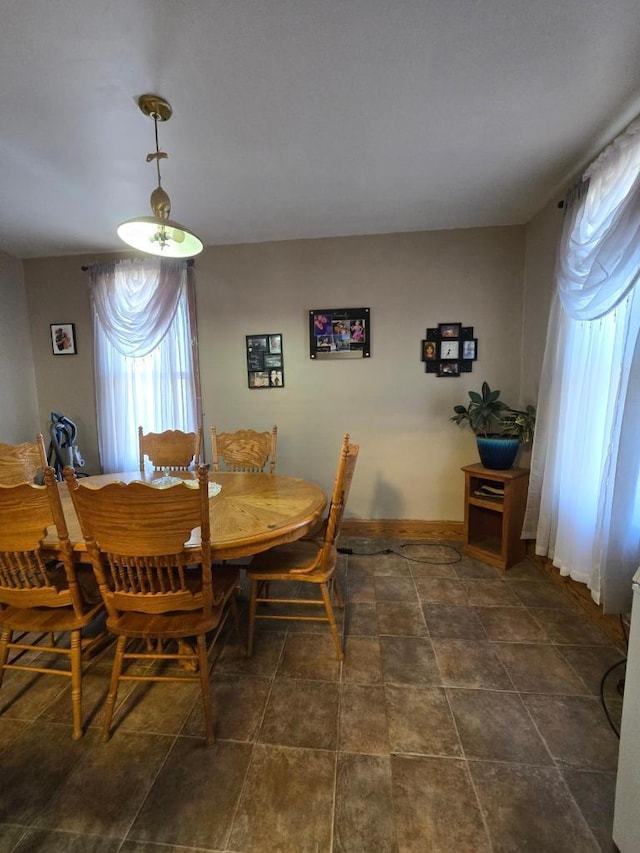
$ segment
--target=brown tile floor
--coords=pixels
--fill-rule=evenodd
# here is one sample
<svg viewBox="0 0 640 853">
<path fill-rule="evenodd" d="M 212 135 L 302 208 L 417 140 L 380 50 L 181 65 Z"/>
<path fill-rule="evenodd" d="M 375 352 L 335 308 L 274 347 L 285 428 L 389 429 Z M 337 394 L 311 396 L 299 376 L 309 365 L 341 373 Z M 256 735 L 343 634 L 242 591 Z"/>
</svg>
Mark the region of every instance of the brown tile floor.
<svg viewBox="0 0 640 853">
<path fill-rule="evenodd" d="M 525 561 L 505 573 L 464 557 L 447 544 L 400 547 L 395 542 L 344 541 L 356 551 L 392 546 L 395 553 L 341 556 L 340 576 L 346 595 L 344 664 L 337 663 L 325 625 L 263 622 L 252 659 L 244 658 L 233 632 L 212 652 L 217 743 L 208 750 L 200 738 L 203 728 L 197 687 L 172 685 L 138 686 L 122 693 L 112 741 L 100 744 L 96 731 L 109 669 L 109 651 L 89 669 L 84 682 L 85 737 L 77 744 L 71 740 L 69 691 L 55 679 L 9 672 L 0 693 L 0 851 L 71 851 L 75 853 L 176 853 L 189 850 L 246 853 L 436 853 L 442 851 L 529 851 L 572 853 L 613 849 L 610 839 L 618 743 L 599 701 L 600 677 L 622 654 L 533 561 Z M 622 701 L 615 687 L 624 670 L 617 670 L 606 683 L 607 705 L 618 723 Z"/>
</svg>

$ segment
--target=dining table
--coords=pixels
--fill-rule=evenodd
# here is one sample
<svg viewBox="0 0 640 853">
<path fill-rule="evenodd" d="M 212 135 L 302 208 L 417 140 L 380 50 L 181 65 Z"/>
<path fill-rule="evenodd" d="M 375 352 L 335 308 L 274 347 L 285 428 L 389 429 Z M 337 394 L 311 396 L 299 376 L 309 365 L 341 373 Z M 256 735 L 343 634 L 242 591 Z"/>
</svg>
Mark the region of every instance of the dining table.
<svg viewBox="0 0 640 853">
<path fill-rule="evenodd" d="M 209 502 L 211 533 L 211 552 L 213 560 L 226 560 L 252 556 L 275 546 L 303 538 L 319 525 L 326 505 L 326 495 L 319 485 L 306 479 L 274 474 L 234 472 L 209 472 Z M 86 545 L 66 482 L 58 483 L 62 505 L 75 560 L 80 563 L 89 562 Z M 137 470 L 81 477 L 81 487 L 93 488 L 116 482 L 130 483 L 134 481 L 150 483 L 158 482 L 163 476 L 162 472 L 141 471 Z M 41 543 L 45 549 L 55 552 L 59 542 L 56 527 L 50 527 Z M 198 481 L 195 472 L 170 471 L 172 480 Z M 194 548 L 194 555 L 199 547 L 199 531 L 195 530 L 186 546 Z"/>
</svg>

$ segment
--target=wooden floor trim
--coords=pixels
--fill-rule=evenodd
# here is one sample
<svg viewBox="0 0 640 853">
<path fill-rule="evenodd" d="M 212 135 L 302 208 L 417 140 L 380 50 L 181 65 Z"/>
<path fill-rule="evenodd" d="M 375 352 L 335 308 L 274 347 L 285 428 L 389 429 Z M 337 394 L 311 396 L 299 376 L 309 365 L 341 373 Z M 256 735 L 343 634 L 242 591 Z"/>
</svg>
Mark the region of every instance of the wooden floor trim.
<svg viewBox="0 0 640 853">
<path fill-rule="evenodd" d="M 568 576 L 562 576 L 558 568 L 553 565 L 551 560 L 545 557 L 535 556 L 536 560 L 550 576 L 554 583 L 563 587 L 591 620 L 618 646 L 626 653 L 628 626 L 624 629 L 619 615 L 604 614 L 601 606 L 594 601 L 586 584 L 574 580 Z"/>
<path fill-rule="evenodd" d="M 372 519 L 368 520 L 354 519 L 344 519 L 341 526 L 341 532 L 343 536 L 427 540 L 451 540 L 462 541 L 463 535 L 463 522 L 449 521 L 434 521 L 387 519 Z"/>
</svg>

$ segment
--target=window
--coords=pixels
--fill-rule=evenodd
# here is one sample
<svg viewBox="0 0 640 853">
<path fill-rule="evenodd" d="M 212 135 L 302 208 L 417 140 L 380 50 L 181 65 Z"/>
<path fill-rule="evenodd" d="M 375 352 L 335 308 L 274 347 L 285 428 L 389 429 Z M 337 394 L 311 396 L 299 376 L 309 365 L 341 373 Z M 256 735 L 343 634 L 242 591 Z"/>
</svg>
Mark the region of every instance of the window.
<svg viewBox="0 0 640 853">
<path fill-rule="evenodd" d="M 96 399 L 99 449 L 102 468 L 105 472 L 135 470 L 138 466 L 138 426 L 142 425 L 145 432 L 172 429 L 195 431 L 199 422 L 197 383 L 197 357 L 192 330 L 193 289 L 185 262 L 170 262 L 151 259 L 98 266 L 91 268 L 91 288 L 94 313 Z"/>
<path fill-rule="evenodd" d="M 557 267 L 557 291 L 551 310 L 542 375 L 532 459 L 529 498 L 523 536 L 536 539 L 537 553 L 550 557 L 562 573 L 587 584 L 606 613 L 627 612 L 631 599 L 631 579 L 640 562 L 640 444 L 637 439 L 640 403 L 640 119 L 636 121 L 599 156 L 586 173 L 579 188 L 568 201 Z"/>
</svg>

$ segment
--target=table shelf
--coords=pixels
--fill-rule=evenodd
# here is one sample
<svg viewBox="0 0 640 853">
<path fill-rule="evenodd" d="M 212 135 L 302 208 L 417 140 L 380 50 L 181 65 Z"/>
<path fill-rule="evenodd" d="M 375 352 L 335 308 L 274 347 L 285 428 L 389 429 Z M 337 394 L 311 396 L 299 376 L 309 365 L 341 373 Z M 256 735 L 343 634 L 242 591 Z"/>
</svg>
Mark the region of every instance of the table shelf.
<svg viewBox="0 0 640 853">
<path fill-rule="evenodd" d="M 502 513 L 504 510 L 504 500 L 499 498 L 481 497 L 483 498 L 473 495 L 469 499 L 469 504 L 475 506 L 487 508 L 494 512 Z"/>
<path fill-rule="evenodd" d="M 511 469 L 504 471 L 488 469 L 478 463 L 461 468 L 465 474 L 465 494 L 464 553 L 502 569 L 506 569 L 523 559 L 526 553 L 526 541 L 520 538 L 524 517 L 528 485 L 529 471 L 525 469 Z M 495 490 L 498 494 L 476 495 L 481 488 Z"/>
</svg>

